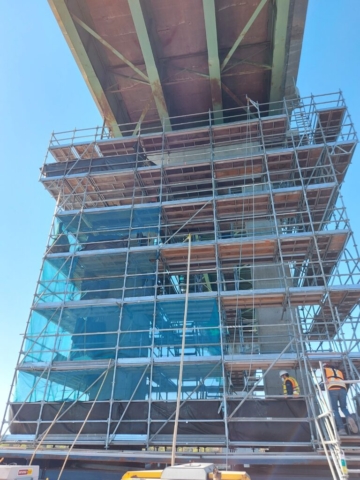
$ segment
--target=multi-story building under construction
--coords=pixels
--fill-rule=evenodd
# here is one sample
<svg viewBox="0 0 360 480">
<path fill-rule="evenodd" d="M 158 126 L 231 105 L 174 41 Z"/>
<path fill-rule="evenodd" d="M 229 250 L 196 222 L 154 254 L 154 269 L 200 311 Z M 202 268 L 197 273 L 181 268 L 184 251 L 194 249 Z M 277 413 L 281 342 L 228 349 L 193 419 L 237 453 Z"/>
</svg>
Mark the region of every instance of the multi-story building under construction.
<svg viewBox="0 0 360 480">
<path fill-rule="evenodd" d="M 318 386 L 323 361 L 339 361 L 349 381 L 348 405 L 357 422 L 360 374 L 359 325 L 360 270 L 359 256 L 340 193 L 340 189 L 358 141 L 341 92 L 303 99 L 295 86 L 307 5 L 307 0 L 193 0 L 189 1 L 89 0 L 80 1 L 48 0 L 105 120 L 101 128 L 53 134 L 40 179 L 57 205 L 3 424 L 1 456 L 39 464 L 53 474 L 64 463 L 69 480 L 73 469 L 101 468 L 103 478 L 116 478 L 129 467 L 169 463 L 176 429 L 176 462 L 207 460 L 229 467 L 245 468 L 253 479 L 270 478 L 346 478 L 344 459 L 351 475 L 360 472 L 359 436 L 339 437 L 325 396 Z M 299 398 L 284 398 L 279 371 L 286 370 L 300 382 Z"/>
</svg>

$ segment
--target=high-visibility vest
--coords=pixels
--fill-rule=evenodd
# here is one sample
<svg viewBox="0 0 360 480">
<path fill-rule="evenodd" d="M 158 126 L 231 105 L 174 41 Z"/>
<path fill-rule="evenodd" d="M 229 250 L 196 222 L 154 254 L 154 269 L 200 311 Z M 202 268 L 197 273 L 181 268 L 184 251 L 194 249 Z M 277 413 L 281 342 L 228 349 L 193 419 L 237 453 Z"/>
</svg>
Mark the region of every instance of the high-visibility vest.
<svg viewBox="0 0 360 480">
<path fill-rule="evenodd" d="M 283 391 L 284 395 L 288 395 L 287 392 L 286 385 L 286 381 L 290 381 L 292 383 L 293 391 L 293 395 L 299 395 L 300 393 L 300 389 L 298 383 L 295 378 L 288 376 L 290 377 L 286 377 L 283 383 Z"/>
<path fill-rule="evenodd" d="M 324 370 L 326 379 L 326 383 L 329 390 L 338 389 L 342 388 L 346 390 L 346 385 L 344 382 L 344 376 L 342 372 L 342 371 L 332 367 L 324 367 Z"/>
</svg>

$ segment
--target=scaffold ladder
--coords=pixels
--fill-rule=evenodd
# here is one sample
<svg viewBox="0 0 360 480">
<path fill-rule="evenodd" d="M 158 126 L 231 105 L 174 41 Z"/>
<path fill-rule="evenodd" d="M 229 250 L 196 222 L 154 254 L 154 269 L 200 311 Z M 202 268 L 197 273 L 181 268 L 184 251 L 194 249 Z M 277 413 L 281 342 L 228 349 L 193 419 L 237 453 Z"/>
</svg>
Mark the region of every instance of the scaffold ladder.
<svg viewBox="0 0 360 480">
<path fill-rule="evenodd" d="M 331 471 L 333 480 L 344 480 L 348 479 L 348 469 L 345 454 L 341 447 L 341 441 L 336 426 L 333 412 L 330 406 L 330 402 L 328 392 L 326 385 L 322 362 L 319 362 L 319 368 L 322 374 L 322 383 L 325 388 L 325 396 L 324 394 L 314 370 L 312 370 L 313 381 L 315 388 L 315 396 L 319 409 L 319 414 L 315 418 L 315 422 L 318 434 Z"/>
</svg>

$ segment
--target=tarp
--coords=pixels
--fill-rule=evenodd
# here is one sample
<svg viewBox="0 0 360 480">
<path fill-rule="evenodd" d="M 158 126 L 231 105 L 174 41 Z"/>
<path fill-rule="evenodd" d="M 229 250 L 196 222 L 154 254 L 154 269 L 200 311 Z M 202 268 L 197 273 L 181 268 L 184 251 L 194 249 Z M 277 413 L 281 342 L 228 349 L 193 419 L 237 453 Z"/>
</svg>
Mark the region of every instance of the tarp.
<svg viewBox="0 0 360 480">
<path fill-rule="evenodd" d="M 246 441 L 293 442 L 305 442 L 310 440 L 310 431 L 308 423 L 295 421 L 307 417 L 307 411 L 305 401 L 300 399 L 280 399 L 278 400 L 247 400 L 228 423 L 229 435 L 230 440 L 234 442 Z M 201 436 L 216 435 L 225 435 L 225 428 L 220 401 L 197 400 L 187 402 L 181 407 L 178 430 L 179 435 L 195 436 L 198 443 L 202 443 Z M 149 402 L 136 401 L 129 404 L 125 402 L 114 402 L 111 414 L 111 425 L 110 432 L 120 434 L 147 434 L 147 423 L 149 411 Z M 176 402 L 152 401 L 151 405 L 150 418 L 151 418 L 150 433 L 154 434 L 159 431 L 160 435 L 173 434 Z M 61 415 L 49 433 L 54 434 L 77 434 L 92 405 L 91 402 L 80 402 L 73 405 L 65 414 Z M 11 404 L 11 414 L 12 418 L 18 412 L 15 423 L 11 426 L 11 434 L 34 434 L 36 430 L 36 423 L 39 417 L 41 405 L 36 403 L 28 404 Z M 108 401 L 95 404 L 86 424 L 82 430 L 82 434 L 103 434 L 107 432 L 107 421 L 110 405 Z M 49 425 L 57 413 L 62 404 L 56 402 L 44 404 L 41 414 L 42 422 L 40 432 L 44 431 Z M 231 399 L 228 403 L 228 412 L 230 415 L 240 403 Z M 118 421 L 126 410 L 122 421 L 116 429 Z M 61 409 L 65 411 L 71 404 L 70 402 Z M 253 421 L 254 417 L 262 421 Z"/>
<path fill-rule="evenodd" d="M 128 154 L 128 155 L 105 157 L 89 159 L 79 159 L 72 161 L 45 164 L 41 174 L 45 177 L 50 177 L 68 175 L 76 175 L 90 172 L 92 173 L 118 170 L 143 166 L 146 159 L 145 155 L 139 154 L 138 157 L 138 162 L 136 162 L 136 154 Z"/>
</svg>

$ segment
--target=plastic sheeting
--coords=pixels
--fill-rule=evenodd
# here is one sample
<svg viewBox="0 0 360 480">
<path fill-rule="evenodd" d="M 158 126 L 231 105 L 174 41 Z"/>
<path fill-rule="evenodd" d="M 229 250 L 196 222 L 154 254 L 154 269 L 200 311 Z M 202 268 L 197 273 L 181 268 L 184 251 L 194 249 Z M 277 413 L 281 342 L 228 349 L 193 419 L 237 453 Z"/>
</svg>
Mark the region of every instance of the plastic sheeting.
<svg viewBox="0 0 360 480">
<path fill-rule="evenodd" d="M 126 304 L 121 308 L 117 306 L 89 306 L 80 308 L 38 309 L 32 312 L 26 337 L 24 362 L 52 361 L 93 360 L 115 358 L 116 348 L 119 348 L 118 358 L 148 358 L 153 352 L 156 357 L 180 357 L 182 327 L 184 312 L 184 298 L 178 301 L 166 302 L 158 302 L 156 306 L 154 332 L 152 331 L 154 320 L 154 303 Z M 208 356 L 221 354 L 219 319 L 217 304 L 213 298 L 205 300 L 190 300 L 187 318 L 185 349 L 185 355 L 195 355 Z M 138 291 L 143 291 L 150 286 L 138 287 Z"/>
<path fill-rule="evenodd" d="M 129 246 L 137 246 L 152 245 L 156 244 L 158 234 L 160 210 L 160 207 L 140 208 L 104 211 L 63 214 L 56 216 L 51 237 L 49 253 L 63 253 L 71 251 L 92 250 L 119 248 L 125 248 Z"/>
<path fill-rule="evenodd" d="M 133 168 L 143 166 L 146 159 L 145 155 L 140 153 L 138 156 L 135 154 L 131 154 L 119 156 L 104 157 L 89 159 L 79 159 L 72 161 L 45 164 L 42 171 L 42 175 L 47 178 L 51 177 L 67 175 L 77 175 L 87 173 L 91 173 L 113 171 L 117 171 L 128 168 Z"/>
</svg>

